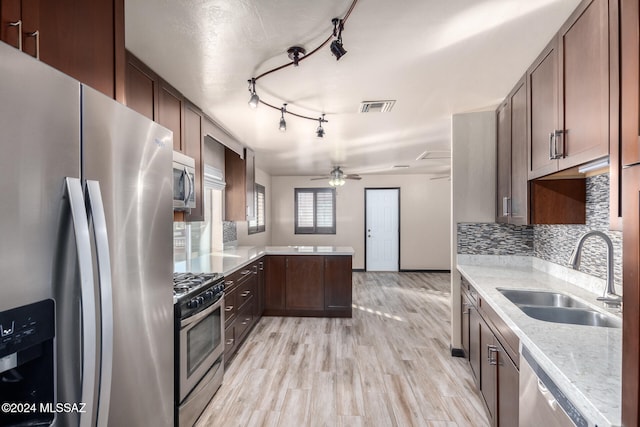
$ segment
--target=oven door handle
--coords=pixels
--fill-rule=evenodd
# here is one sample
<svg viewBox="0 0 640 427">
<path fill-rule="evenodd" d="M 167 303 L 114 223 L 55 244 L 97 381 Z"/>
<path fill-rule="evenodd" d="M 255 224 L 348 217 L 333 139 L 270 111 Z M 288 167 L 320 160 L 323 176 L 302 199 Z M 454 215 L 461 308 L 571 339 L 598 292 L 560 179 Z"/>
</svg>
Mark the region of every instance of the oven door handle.
<svg viewBox="0 0 640 427">
<path fill-rule="evenodd" d="M 204 310 L 194 315 L 187 318 L 181 320 L 180 323 L 181 329 L 192 324 L 197 322 L 206 317 L 218 308 L 220 308 L 224 302 L 224 295 L 219 300 Z"/>
</svg>

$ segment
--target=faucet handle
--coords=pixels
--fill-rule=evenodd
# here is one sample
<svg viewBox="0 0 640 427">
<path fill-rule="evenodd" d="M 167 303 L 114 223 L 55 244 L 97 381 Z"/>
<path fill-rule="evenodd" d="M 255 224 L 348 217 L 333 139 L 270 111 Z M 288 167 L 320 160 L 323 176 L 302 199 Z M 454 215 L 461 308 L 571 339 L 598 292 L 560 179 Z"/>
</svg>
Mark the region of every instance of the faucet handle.
<svg viewBox="0 0 640 427">
<path fill-rule="evenodd" d="M 597 298 L 597 300 L 603 302 L 609 306 L 614 307 L 620 307 L 622 303 L 622 298 L 621 296 L 614 293 L 607 293 L 603 296 Z"/>
</svg>

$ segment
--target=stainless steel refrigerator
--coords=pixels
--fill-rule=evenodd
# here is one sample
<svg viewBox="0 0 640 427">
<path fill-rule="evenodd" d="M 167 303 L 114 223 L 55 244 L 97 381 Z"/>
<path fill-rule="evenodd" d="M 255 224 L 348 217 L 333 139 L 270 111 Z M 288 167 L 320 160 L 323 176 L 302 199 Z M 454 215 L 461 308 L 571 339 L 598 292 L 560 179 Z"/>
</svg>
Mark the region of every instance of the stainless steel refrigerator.
<svg viewBox="0 0 640 427">
<path fill-rule="evenodd" d="M 0 44 L 0 312 L 51 297 L 55 302 L 55 401 L 61 403 L 84 403 L 84 412 L 56 412 L 53 425 L 110 426 L 168 426 L 173 424 L 174 363 L 172 280 L 172 133 L 164 128 L 88 87 L 1 42 Z"/>
</svg>

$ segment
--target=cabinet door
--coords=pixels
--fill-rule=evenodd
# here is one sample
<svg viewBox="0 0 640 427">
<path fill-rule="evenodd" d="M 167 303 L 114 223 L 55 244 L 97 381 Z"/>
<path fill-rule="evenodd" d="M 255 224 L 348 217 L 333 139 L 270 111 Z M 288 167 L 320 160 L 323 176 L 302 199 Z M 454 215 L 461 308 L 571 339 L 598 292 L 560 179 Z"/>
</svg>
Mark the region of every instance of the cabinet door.
<svg viewBox="0 0 640 427">
<path fill-rule="evenodd" d="M 182 142 L 183 114 L 184 108 L 182 95 L 170 86 L 164 82 L 160 80 L 159 89 L 157 122 L 163 126 L 173 131 L 173 150 L 183 152 L 184 148 Z"/>
<path fill-rule="evenodd" d="M 621 59 L 621 127 L 622 149 L 622 164 L 626 166 L 640 163 L 640 78 L 640 40 L 638 36 L 640 29 L 640 6 L 638 0 L 621 0 L 620 22 L 621 38 L 620 36 Z"/>
<path fill-rule="evenodd" d="M 324 306 L 325 310 L 330 311 L 338 310 L 351 312 L 352 306 L 352 256 L 324 256 Z"/>
<path fill-rule="evenodd" d="M 564 100 L 562 113 L 563 117 L 563 129 L 564 157 L 558 161 L 561 170 L 608 155 L 609 151 L 609 47 L 608 0 L 593 0 L 582 5 L 560 31 L 560 50 L 561 92 Z"/>
<path fill-rule="evenodd" d="M 496 409 L 497 387 L 497 350 L 496 341 L 493 333 L 484 321 L 480 319 L 480 359 L 481 363 L 480 372 L 480 390 L 490 414 L 493 424 L 496 425 Z"/>
<path fill-rule="evenodd" d="M 263 314 L 265 307 L 265 262 L 266 261 L 262 260 L 258 262 L 258 273 L 257 296 L 257 307 L 258 307 L 256 315 L 259 317 Z"/>
<path fill-rule="evenodd" d="M 324 310 L 323 263 L 323 256 L 309 255 L 301 255 L 299 256 L 288 256 L 286 259 L 286 306 L 287 310 Z"/>
<path fill-rule="evenodd" d="M 477 384 L 480 385 L 480 370 L 481 354 L 480 325 L 481 319 L 477 310 L 474 306 L 469 306 L 469 358 L 471 369 Z"/>
<path fill-rule="evenodd" d="M 225 221 L 246 221 L 246 181 L 245 162 L 237 153 L 225 147 L 225 179 L 226 183 L 225 192 Z"/>
<path fill-rule="evenodd" d="M 203 174 L 202 148 L 203 140 L 202 131 L 201 114 L 194 105 L 186 104 L 184 111 L 184 148 L 185 154 L 195 160 L 195 183 L 196 207 L 192 209 L 189 214 L 185 215 L 185 221 L 204 221 Z"/>
<path fill-rule="evenodd" d="M 127 52 L 126 65 L 125 102 L 128 107 L 152 120 L 156 118 L 155 113 L 158 109 L 157 103 L 158 83 L 158 78 L 150 69 L 131 54 Z"/>
<path fill-rule="evenodd" d="M 497 426 L 502 427 L 517 427 L 519 422 L 519 372 L 515 365 L 510 358 L 500 343 L 496 339 L 497 353 L 495 357 L 497 361 Z"/>
<path fill-rule="evenodd" d="M 470 312 L 472 307 L 463 293 L 461 296 L 461 327 L 462 345 L 466 360 L 469 360 L 470 354 Z"/>
<path fill-rule="evenodd" d="M 529 223 L 529 194 L 528 171 L 527 162 L 528 158 L 527 151 L 527 123 L 526 86 L 524 78 L 518 84 L 510 97 L 511 148 L 510 171 L 510 201 L 509 212 L 510 212 L 509 223 L 520 225 L 525 225 Z"/>
<path fill-rule="evenodd" d="M 529 97 L 529 120 L 528 137 L 530 154 L 529 179 L 540 177 L 557 171 L 557 160 L 551 158 L 552 145 L 551 136 L 558 128 L 558 59 L 557 38 L 553 39 L 534 63 L 527 73 L 527 78 Z"/>
<path fill-rule="evenodd" d="M 509 223 L 509 208 L 511 196 L 511 108 L 509 98 L 498 107 L 496 112 L 497 118 L 497 193 L 496 222 Z"/>
<path fill-rule="evenodd" d="M 16 48 L 22 49 L 22 29 L 21 0 L 2 0 L 0 3 L 0 40 Z"/>
<path fill-rule="evenodd" d="M 256 216 L 256 201 L 255 194 L 256 196 L 255 183 L 255 153 L 251 150 L 246 148 L 244 149 L 245 157 L 245 174 L 246 200 L 246 213 L 245 220 L 255 220 Z"/>
<path fill-rule="evenodd" d="M 285 309 L 285 291 L 286 269 L 285 262 L 287 257 L 283 256 L 268 255 L 265 259 L 265 311 L 281 311 Z"/>
</svg>

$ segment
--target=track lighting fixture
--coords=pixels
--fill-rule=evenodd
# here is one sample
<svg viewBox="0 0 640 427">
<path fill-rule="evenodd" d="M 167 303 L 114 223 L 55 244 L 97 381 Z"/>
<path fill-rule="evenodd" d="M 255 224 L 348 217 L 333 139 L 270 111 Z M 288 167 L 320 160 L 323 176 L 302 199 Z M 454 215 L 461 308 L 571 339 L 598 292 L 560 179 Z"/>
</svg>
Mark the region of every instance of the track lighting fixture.
<svg viewBox="0 0 640 427">
<path fill-rule="evenodd" d="M 330 43 L 330 51 L 338 60 L 347 53 L 342 44 L 342 32 L 344 28 L 344 23 L 346 22 L 358 1 L 359 0 L 352 0 L 351 5 L 342 19 L 338 18 L 332 19 L 333 31 L 319 46 L 307 53 L 306 49 L 300 46 L 292 46 L 287 50 L 287 54 L 291 62 L 276 67 L 248 80 L 249 85 L 248 89 L 251 95 L 248 103 L 251 108 L 256 109 L 260 103 L 276 110 L 280 110 L 281 116 L 279 124 L 279 128 L 282 132 L 286 131 L 286 122 L 284 117 L 284 113 L 308 120 L 318 121 L 319 125 L 316 130 L 316 137 L 323 138 L 325 134 L 323 123 L 328 123 L 323 113 L 321 118 L 311 117 L 287 111 L 286 107 L 286 103 L 280 108 L 261 99 L 256 92 L 256 82 L 263 77 L 292 65 L 297 67 L 301 61 L 306 59 Z"/>
<path fill-rule="evenodd" d="M 321 118 L 318 119 L 319 125 L 316 131 L 316 134 L 318 138 L 323 138 L 325 133 L 324 128 L 323 130 L 322 124 L 325 120 L 324 121 L 325 114 L 323 114 Z"/>
<path fill-rule="evenodd" d="M 258 106 L 260 100 L 255 90 L 255 78 L 253 78 L 248 81 L 249 83 L 249 92 L 252 94 L 248 103 L 249 105 L 252 109 L 256 109 Z"/>
<path fill-rule="evenodd" d="M 287 104 L 285 103 L 284 103 L 281 109 L 281 118 L 279 124 L 279 129 L 281 132 L 285 132 L 286 130 L 286 122 L 284 118 L 284 113 L 286 112 L 286 108 Z"/>
<path fill-rule="evenodd" d="M 332 22 L 334 26 L 333 35 L 336 39 L 331 43 L 330 48 L 331 52 L 336 58 L 338 60 L 347 53 L 343 46 L 342 42 L 342 38 L 341 34 L 344 27 L 343 20 L 337 18 L 333 18 Z"/>
</svg>

